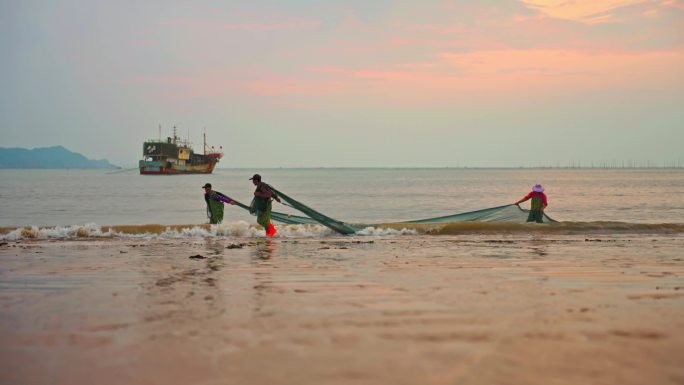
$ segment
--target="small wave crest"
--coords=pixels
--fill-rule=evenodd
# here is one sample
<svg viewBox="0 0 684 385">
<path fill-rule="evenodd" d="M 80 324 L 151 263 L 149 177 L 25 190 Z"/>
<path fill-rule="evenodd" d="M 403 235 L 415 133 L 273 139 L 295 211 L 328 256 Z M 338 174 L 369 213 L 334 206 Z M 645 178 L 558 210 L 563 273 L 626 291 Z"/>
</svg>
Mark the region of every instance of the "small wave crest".
<svg viewBox="0 0 684 385">
<path fill-rule="evenodd" d="M 516 223 L 472 222 L 450 222 L 452 223 L 388 224 L 382 226 L 403 231 L 414 230 L 419 234 L 442 235 L 477 234 L 517 233 L 574 235 L 579 234 L 661 234 L 684 234 L 684 224 L 676 223 L 663 223 L 659 224 L 616 222 L 559 222 L 538 224 L 534 223 L 526 223 L 522 224 Z"/>
<path fill-rule="evenodd" d="M 103 231 L 97 224 L 91 223 L 90 224 L 65 226 L 47 227 L 42 227 L 34 226 L 15 228 L 8 228 L 0 229 L 0 240 L 38 239 L 55 239 L 74 238 L 97 237 L 111 237 L 115 235 L 111 230 Z"/>
<path fill-rule="evenodd" d="M 409 229 L 405 227 L 401 227 L 397 226 L 397 228 L 387 227 L 377 227 L 369 226 L 355 233 L 358 235 L 369 236 L 378 236 L 401 235 L 417 235 L 418 231 L 415 229 Z"/>
<path fill-rule="evenodd" d="M 0 240 L 7 240 L 11 241 L 23 239 L 68 239 L 91 238 L 192 238 L 213 237 L 265 237 L 265 232 L 261 227 L 250 224 L 244 221 L 239 221 L 212 225 L 207 224 L 195 225 L 162 225 L 158 224 L 136 225 L 100 226 L 94 223 L 90 223 L 83 225 L 77 225 L 46 227 L 33 226 L 14 228 L 0 228 Z M 319 237 L 335 235 L 330 229 L 321 225 L 277 225 L 279 237 Z"/>
</svg>

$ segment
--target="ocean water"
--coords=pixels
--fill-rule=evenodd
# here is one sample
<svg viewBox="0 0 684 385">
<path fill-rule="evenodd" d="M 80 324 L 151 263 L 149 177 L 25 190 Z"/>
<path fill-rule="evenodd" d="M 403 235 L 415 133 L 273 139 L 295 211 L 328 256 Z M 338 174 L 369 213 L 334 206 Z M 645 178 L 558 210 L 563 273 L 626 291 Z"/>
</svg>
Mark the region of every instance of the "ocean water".
<svg viewBox="0 0 684 385">
<path fill-rule="evenodd" d="M 64 226 L 94 223 L 100 225 L 178 224 L 201 224 L 207 222 L 202 186 L 206 182 L 212 183 L 215 189 L 249 205 L 254 187 L 248 179 L 255 172 L 262 174 L 264 180 L 296 199 L 334 218 L 353 223 L 388 223 L 445 215 L 503 205 L 514 202 L 526 194 L 533 183 L 543 183 L 550 203 L 546 213 L 558 221 L 588 222 L 607 221 L 641 224 L 684 223 L 684 169 L 448 169 L 220 169 L 209 175 L 143 176 L 134 171 L 118 172 L 91 170 L 0 170 L 0 227 L 33 226 Z M 226 206 L 224 222 L 254 222 L 254 218 L 238 207 Z M 297 213 L 292 209 L 274 202 L 274 211 Z"/>
</svg>

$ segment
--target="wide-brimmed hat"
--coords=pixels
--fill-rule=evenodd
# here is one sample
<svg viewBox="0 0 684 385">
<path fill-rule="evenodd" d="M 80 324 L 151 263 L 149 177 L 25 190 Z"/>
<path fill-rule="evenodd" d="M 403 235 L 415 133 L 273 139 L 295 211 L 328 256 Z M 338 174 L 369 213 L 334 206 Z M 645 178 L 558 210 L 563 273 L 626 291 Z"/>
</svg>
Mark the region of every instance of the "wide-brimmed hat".
<svg viewBox="0 0 684 385">
<path fill-rule="evenodd" d="M 544 187 L 540 184 L 535 184 L 532 188 L 533 191 L 536 192 L 542 192 L 544 191 Z"/>
</svg>

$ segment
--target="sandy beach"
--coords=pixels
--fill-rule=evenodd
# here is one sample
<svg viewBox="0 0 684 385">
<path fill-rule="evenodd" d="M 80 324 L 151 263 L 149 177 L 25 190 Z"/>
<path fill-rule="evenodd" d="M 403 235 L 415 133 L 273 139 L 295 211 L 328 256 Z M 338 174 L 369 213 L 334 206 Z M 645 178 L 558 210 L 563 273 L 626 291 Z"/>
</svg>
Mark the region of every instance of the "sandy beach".
<svg viewBox="0 0 684 385">
<path fill-rule="evenodd" d="M 547 236 L 509 235 L 342 237 L 287 239 L 239 238 L 18 240 L 1 242 L 0 379 L 3 384 L 566 384 L 684 384 L 684 239 L 681 235 Z"/>
</svg>

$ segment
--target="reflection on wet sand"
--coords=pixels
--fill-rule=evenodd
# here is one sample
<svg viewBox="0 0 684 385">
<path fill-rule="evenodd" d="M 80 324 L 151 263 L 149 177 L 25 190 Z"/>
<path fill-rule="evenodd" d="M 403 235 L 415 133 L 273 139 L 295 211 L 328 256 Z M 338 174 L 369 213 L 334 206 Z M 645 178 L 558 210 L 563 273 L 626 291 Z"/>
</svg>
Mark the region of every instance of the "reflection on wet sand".
<svg viewBox="0 0 684 385">
<path fill-rule="evenodd" d="M 610 384 L 677 383 L 684 365 L 684 336 L 678 321 L 684 318 L 684 261 L 681 257 L 682 237 L 609 237 L 588 239 L 575 237 L 484 237 L 397 237 L 313 239 L 232 239 L 212 238 L 165 240 L 12 243 L 1 247 L 0 375 L 3 383 L 40 384 L 190 384 L 437 384 L 539 383 L 539 378 L 553 378 L 556 384 L 599 383 Z"/>
<path fill-rule="evenodd" d="M 253 298 L 252 315 L 256 318 L 266 315 L 262 310 L 266 304 L 269 293 L 274 289 L 272 285 L 273 281 L 272 274 L 270 270 L 259 268 L 266 266 L 263 261 L 269 261 L 276 253 L 279 242 L 269 239 L 261 241 L 257 241 L 256 245 L 251 253 L 252 264 L 255 268 L 253 274 L 254 282 L 253 291 L 254 295 Z"/>
<path fill-rule="evenodd" d="M 263 260 L 268 260 L 273 256 L 276 251 L 277 247 L 277 241 L 269 239 L 264 240 L 256 242 L 256 246 L 254 250 L 254 255 L 256 259 Z"/>
</svg>

